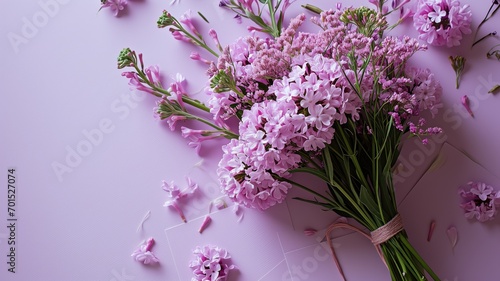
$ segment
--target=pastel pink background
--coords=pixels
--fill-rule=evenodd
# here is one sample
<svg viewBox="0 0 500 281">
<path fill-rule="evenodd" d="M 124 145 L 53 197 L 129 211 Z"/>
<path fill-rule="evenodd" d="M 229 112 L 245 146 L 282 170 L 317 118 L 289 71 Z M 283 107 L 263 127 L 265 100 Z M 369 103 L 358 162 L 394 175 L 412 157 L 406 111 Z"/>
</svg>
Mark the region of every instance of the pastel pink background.
<svg viewBox="0 0 500 281">
<path fill-rule="evenodd" d="M 164 8 L 178 16 L 188 9 L 201 12 L 210 20 L 210 27 L 198 19 L 198 24 L 204 35 L 211 26 L 218 31 L 222 44 L 228 44 L 244 33 L 247 25 L 237 25 L 229 13 L 220 9 L 217 1 L 182 0 L 171 7 L 167 1 L 131 0 L 125 13 L 115 19 L 107 9 L 97 13 L 99 1 L 54 0 L 28 1 L 2 0 L 0 34 L 2 98 L 0 109 L 0 280 L 107 281 L 118 280 L 190 280 L 191 273 L 187 266 L 192 251 L 197 245 L 214 244 L 228 249 L 239 271 L 232 272 L 229 281 L 341 280 L 320 237 L 305 237 L 302 231 L 308 227 L 323 229 L 336 219 L 336 215 L 290 199 L 302 193 L 293 189 L 287 202 L 264 212 L 245 210 L 243 220 L 238 222 L 230 207 L 212 214 L 213 222 L 203 234 L 196 232 L 211 200 L 220 196 L 215 171 L 223 141 L 205 145 L 198 157 L 178 132 L 170 132 L 166 124 L 153 120 L 152 113 L 156 98 L 138 94 L 132 96 L 126 81 L 116 68 L 116 56 L 124 46 L 143 53 L 146 65 L 159 64 L 166 82 L 178 72 L 188 77 L 190 93 L 202 100 L 207 99 L 200 92 L 205 83 L 204 66 L 187 58 L 194 48 L 172 39 L 168 31 L 156 28 L 156 21 Z M 471 50 L 472 36 L 468 34 L 458 48 L 434 47 L 413 57 L 412 64 L 431 69 L 442 83 L 444 90 L 444 108 L 431 125 L 443 126 L 445 133 L 425 147 L 410 138 L 404 146 L 397 185 L 400 208 L 410 239 L 444 281 L 489 281 L 500 280 L 496 269 L 500 255 L 500 218 L 483 224 L 466 220 L 458 206 L 457 188 L 469 180 L 481 180 L 500 189 L 500 158 L 499 97 L 486 93 L 495 84 L 500 84 L 500 62 L 486 59 L 485 54 L 491 46 L 500 43 L 498 38 L 491 38 Z M 349 281 L 389 280 L 388 274 L 370 243 L 358 235 L 340 232 L 334 242 Z M 183 224 L 176 213 L 162 206 L 167 196 L 161 188 L 161 180 L 174 181 L 182 185 L 187 174 L 200 184 L 200 192 L 183 207 L 189 223 Z M 16 168 L 17 185 L 16 274 L 7 273 L 7 168 Z M 149 267 L 133 261 L 130 255 L 140 241 L 153 236 L 157 242 L 153 249 L 161 261 L 161 266 Z M 459 91 L 454 88 L 454 73 L 448 60 L 448 55 L 462 55 L 468 59 Z M 474 30 L 485 14 L 491 1 L 461 1 L 472 5 Z M 324 9 L 334 6 L 332 1 L 298 1 L 289 10 L 288 17 L 303 12 L 299 4 L 312 3 Z M 446 228 L 456 226 L 459 232 L 459 242 L 453 251 L 446 236 Z M 463 94 L 469 95 L 476 118 L 469 117 L 459 102 Z M 393 31 L 394 35 L 405 34 L 417 36 L 409 21 Z M 482 27 L 482 35 L 499 27 L 500 19 L 498 15 Z M 58 177 L 52 168 L 55 162 L 67 165 L 72 170 Z M 431 242 L 425 241 L 430 220 L 436 220 L 436 230 Z M 79 146 L 87 154 L 79 160 L 67 156 Z M 23 37 L 25 42 L 15 47 L 9 40 L 13 33 Z M 135 229 L 148 210 L 151 215 L 140 232 Z M 367 0 L 343 1 L 354 6 L 369 5 Z M 428 170 L 438 154 L 445 163 Z M 84 147 L 89 135 L 94 134 L 94 145 Z M 47 12 L 41 3 L 55 3 Z M 38 23 L 30 29 L 27 22 Z"/>
</svg>

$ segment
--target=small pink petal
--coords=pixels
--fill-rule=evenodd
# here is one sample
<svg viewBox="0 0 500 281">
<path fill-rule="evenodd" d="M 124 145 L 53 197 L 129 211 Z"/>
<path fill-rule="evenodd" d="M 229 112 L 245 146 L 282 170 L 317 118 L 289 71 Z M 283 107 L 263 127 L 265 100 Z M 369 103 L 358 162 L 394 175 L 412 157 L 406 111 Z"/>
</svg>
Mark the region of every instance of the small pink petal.
<svg viewBox="0 0 500 281">
<path fill-rule="evenodd" d="M 474 117 L 474 115 L 470 107 L 470 103 L 469 99 L 467 95 L 464 95 L 461 100 L 463 105 L 467 111 L 470 115 L 472 117 Z"/>
<path fill-rule="evenodd" d="M 308 228 L 304 230 L 304 234 L 307 236 L 311 236 L 315 235 L 318 231 L 316 229 Z"/>
<path fill-rule="evenodd" d="M 233 213 L 238 216 L 238 218 L 237 222 L 239 222 L 243 219 L 244 213 L 243 215 L 243 211 L 239 204 L 234 204 L 233 208 L 232 209 Z"/>
<path fill-rule="evenodd" d="M 139 262 L 147 265 L 148 264 L 159 263 L 159 259 L 151 252 L 152 247 L 154 244 L 154 240 L 153 238 L 149 238 L 149 239 L 142 242 L 135 251 L 131 255 L 135 260 Z"/>
<path fill-rule="evenodd" d="M 340 217 L 334 221 L 336 222 L 334 223 L 348 223 L 348 219 L 345 217 Z"/>
<path fill-rule="evenodd" d="M 427 240 L 429 243 L 432 238 L 435 227 L 436 224 L 434 220 L 432 220 L 429 227 L 429 231 L 428 233 Z"/>
<path fill-rule="evenodd" d="M 447 235 L 450 241 L 453 250 L 456 245 L 458 241 L 458 233 L 456 228 L 454 227 L 449 227 L 447 231 Z"/>
<path fill-rule="evenodd" d="M 219 210 L 221 210 L 227 208 L 227 205 L 225 201 L 221 198 L 216 198 L 218 199 L 214 200 L 215 207 Z"/>
<path fill-rule="evenodd" d="M 211 218 L 208 214 L 204 219 L 198 231 L 201 234 L 206 228 L 210 223 L 211 222 Z"/>
</svg>

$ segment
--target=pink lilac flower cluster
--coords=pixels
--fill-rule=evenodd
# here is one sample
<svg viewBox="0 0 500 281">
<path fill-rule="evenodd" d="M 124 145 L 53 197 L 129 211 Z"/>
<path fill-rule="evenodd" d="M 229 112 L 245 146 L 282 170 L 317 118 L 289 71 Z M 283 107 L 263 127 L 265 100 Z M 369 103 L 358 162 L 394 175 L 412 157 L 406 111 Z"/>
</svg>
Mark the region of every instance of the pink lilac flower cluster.
<svg viewBox="0 0 500 281">
<path fill-rule="evenodd" d="M 113 12 L 115 16 L 118 16 L 119 12 L 123 10 L 124 10 L 128 3 L 128 1 L 126 0 L 101 0 L 101 8 L 99 9 L 108 8 Z"/>
<path fill-rule="evenodd" d="M 440 133 L 441 128 L 423 128 L 426 119 L 420 118 L 417 125 L 407 120 L 429 110 L 434 115 L 441 106 L 442 88 L 430 71 L 406 67 L 406 62 L 415 52 L 426 49 L 413 39 L 388 37 L 379 45 L 372 46 L 373 38 L 349 29 L 349 25 L 341 22 L 341 11 L 327 11 L 313 21 L 324 29 L 316 34 L 295 32 L 304 19 L 302 15 L 292 21 L 291 28 L 274 42 L 270 39 L 261 42 L 266 48 L 254 48 L 251 42 L 258 42 L 263 39 L 248 38 L 238 41 L 227 53 L 232 56 L 219 58 L 219 67 L 237 71 L 237 81 L 260 81 L 257 88 L 252 88 L 244 83 L 237 84 L 245 93 L 243 99 L 233 91 L 212 93 L 211 106 L 217 116 L 231 117 L 240 110 L 239 137 L 223 147 L 224 154 L 217 170 L 223 192 L 233 200 L 245 206 L 263 210 L 282 202 L 292 184 L 287 180 L 291 170 L 302 166 L 301 152 L 313 155 L 330 144 L 335 132 L 334 123 L 343 124 L 350 119 L 361 123 L 360 110 L 363 103 L 374 102 L 388 105 L 396 128 L 417 135 L 428 135 Z M 358 94 L 352 87 L 354 81 L 361 76 L 365 77 L 358 86 L 362 94 Z M 276 62 L 284 59 L 289 63 L 288 68 L 284 65 L 276 70 Z M 378 83 L 383 91 L 377 95 L 373 94 Z M 261 92 L 258 99 L 253 96 L 257 91 Z M 368 59 L 370 64 L 362 70 Z M 265 71 L 265 65 L 269 65 L 270 70 Z M 257 67 L 256 62 L 263 64 Z M 376 83 L 373 77 L 379 78 Z M 262 72 L 266 75 L 255 74 Z"/>
<path fill-rule="evenodd" d="M 497 212 L 497 209 L 500 205 L 500 192 L 493 189 L 493 187 L 482 182 L 474 182 L 472 181 L 458 191 L 462 199 L 462 203 L 459 205 L 465 210 L 465 217 L 469 219 L 476 219 L 481 222 L 485 222 L 493 219 Z"/>
<path fill-rule="evenodd" d="M 458 0 L 419 0 L 416 11 L 414 15 L 414 26 L 420 34 L 419 39 L 424 40 L 429 44 L 440 46 L 444 46 L 451 47 L 460 45 L 463 35 L 472 33 L 471 28 L 472 14 L 469 5 L 461 5 Z"/>
<path fill-rule="evenodd" d="M 210 245 L 206 245 L 202 247 L 198 247 L 193 251 L 194 259 L 190 261 L 189 266 L 193 271 L 194 277 L 190 280 L 195 281 L 224 281 L 227 279 L 229 271 L 235 269 L 235 267 L 231 262 L 229 253 L 225 250 L 219 247 Z"/>
<path fill-rule="evenodd" d="M 284 30 L 281 36 L 274 40 L 269 38 L 261 38 L 254 34 L 240 39 L 224 48 L 223 52 L 216 65 L 212 64 L 208 71 L 212 81 L 218 78 L 221 72 L 235 81 L 235 86 L 227 91 L 219 91 L 210 87 L 206 89 L 210 97 L 208 103 L 215 120 L 225 120 L 237 115 L 243 111 L 249 109 L 253 103 L 258 103 L 268 99 L 269 92 L 263 90 L 272 84 L 273 79 L 279 79 L 287 74 L 291 65 L 292 55 L 293 51 L 291 45 L 298 28 L 305 19 L 304 14 L 292 20 L 288 28 Z"/>
<path fill-rule="evenodd" d="M 301 161 L 299 151 L 318 151 L 330 143 L 334 135 L 333 122 L 345 123 L 348 116 L 355 117 L 361 103 L 357 95 L 348 90 L 340 83 L 333 82 L 343 80 L 339 65 L 333 60 L 318 54 L 311 58 L 305 58 L 304 64 L 293 66 L 289 74 L 281 79 L 275 79 L 268 91 L 275 99 L 256 103 L 248 110 L 244 111 L 239 127 L 240 137 L 223 147 L 224 155 L 219 164 L 218 175 L 222 183 L 224 193 L 234 200 L 246 206 L 263 210 L 283 201 L 291 184 L 282 179 L 288 176 L 291 169 L 298 167 Z"/>
</svg>

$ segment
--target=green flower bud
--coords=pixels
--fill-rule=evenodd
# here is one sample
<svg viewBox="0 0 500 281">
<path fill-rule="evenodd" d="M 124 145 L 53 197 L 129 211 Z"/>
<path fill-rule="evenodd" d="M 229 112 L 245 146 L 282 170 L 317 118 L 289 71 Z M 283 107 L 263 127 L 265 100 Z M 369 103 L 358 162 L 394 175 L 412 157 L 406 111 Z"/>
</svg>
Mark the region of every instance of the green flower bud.
<svg viewBox="0 0 500 281">
<path fill-rule="evenodd" d="M 131 66 L 131 65 L 135 64 L 135 60 L 132 51 L 131 52 L 130 48 L 124 48 L 120 53 L 117 60 L 118 69 L 120 69 Z"/>
<path fill-rule="evenodd" d="M 169 26 L 174 25 L 175 21 L 175 18 L 169 13 L 168 13 L 165 9 L 157 22 L 158 28 L 163 28 Z"/>
</svg>

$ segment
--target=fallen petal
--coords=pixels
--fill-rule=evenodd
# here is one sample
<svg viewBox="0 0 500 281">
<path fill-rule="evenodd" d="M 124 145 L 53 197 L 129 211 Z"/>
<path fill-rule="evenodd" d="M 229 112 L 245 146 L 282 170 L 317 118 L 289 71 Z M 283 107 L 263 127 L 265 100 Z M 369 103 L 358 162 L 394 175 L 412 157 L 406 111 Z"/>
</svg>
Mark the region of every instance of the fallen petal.
<svg viewBox="0 0 500 281">
<path fill-rule="evenodd" d="M 151 216 L 151 211 L 149 210 L 143 218 L 140 223 L 137 229 L 137 233 L 138 232 L 143 228 L 144 223 L 148 218 L 149 220 L 150 214 Z"/>
<path fill-rule="evenodd" d="M 472 117 L 474 117 L 474 115 L 470 107 L 470 103 L 469 99 L 467 95 L 464 95 L 461 100 L 463 105 L 467 111 L 471 116 Z"/>
<path fill-rule="evenodd" d="M 311 236 L 315 235 L 318 231 L 316 229 L 308 228 L 304 230 L 304 234 L 307 236 Z"/>
<path fill-rule="evenodd" d="M 430 241 L 432 238 L 432 237 L 435 227 L 436 224 L 434 220 L 432 220 L 430 224 L 427 240 L 429 243 Z"/>
<path fill-rule="evenodd" d="M 449 227 L 447 231 L 447 235 L 451 244 L 453 250 L 456 245 L 458 241 L 458 233 L 456 228 L 454 227 Z"/>
<path fill-rule="evenodd" d="M 206 228 L 210 223 L 211 222 L 211 218 L 208 214 L 204 219 L 198 231 L 201 234 Z"/>
</svg>

